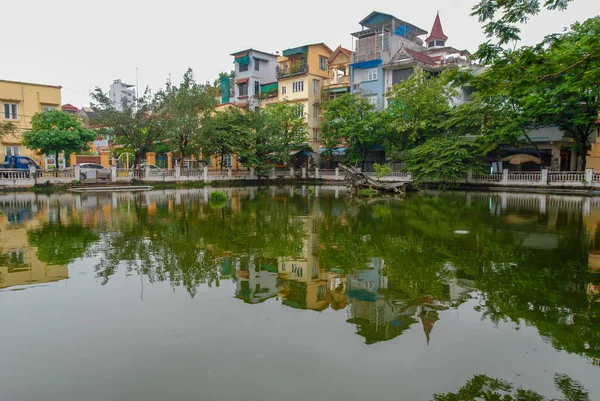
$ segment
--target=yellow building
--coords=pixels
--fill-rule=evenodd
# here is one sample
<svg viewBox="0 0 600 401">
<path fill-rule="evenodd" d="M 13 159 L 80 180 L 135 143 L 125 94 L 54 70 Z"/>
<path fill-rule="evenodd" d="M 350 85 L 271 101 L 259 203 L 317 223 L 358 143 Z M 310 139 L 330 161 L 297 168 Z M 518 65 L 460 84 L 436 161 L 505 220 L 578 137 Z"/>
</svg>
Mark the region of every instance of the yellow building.
<svg viewBox="0 0 600 401">
<path fill-rule="evenodd" d="M 288 101 L 298 106 L 298 112 L 306 116 L 309 134 L 308 143 L 316 152 L 318 149 L 320 126 L 321 92 L 323 81 L 329 77 L 329 70 L 328 63 L 333 51 L 323 43 L 317 43 L 284 50 L 278 61 L 279 65 L 277 70 L 278 86 L 278 101 Z"/>
<path fill-rule="evenodd" d="M 0 289 L 17 286 L 53 282 L 68 278 L 68 267 L 65 265 L 50 266 L 39 260 L 36 254 L 38 249 L 28 246 L 28 231 L 39 227 L 39 220 L 34 218 L 26 221 L 20 222 L 18 216 L 15 219 L 11 212 L 6 212 L 0 216 Z"/>
<path fill-rule="evenodd" d="M 29 156 L 41 165 L 42 159 L 39 155 L 35 155 L 34 152 L 22 146 L 22 134 L 31 128 L 31 117 L 36 113 L 46 111 L 53 109 L 60 109 L 61 101 L 61 86 L 56 86 L 4 80 L 0 80 L 0 93 L 1 121 L 5 123 L 13 123 L 17 128 L 16 134 L 5 136 L 0 143 L 0 156 L 4 161 L 4 156 L 9 155 L 18 155 Z"/>
</svg>

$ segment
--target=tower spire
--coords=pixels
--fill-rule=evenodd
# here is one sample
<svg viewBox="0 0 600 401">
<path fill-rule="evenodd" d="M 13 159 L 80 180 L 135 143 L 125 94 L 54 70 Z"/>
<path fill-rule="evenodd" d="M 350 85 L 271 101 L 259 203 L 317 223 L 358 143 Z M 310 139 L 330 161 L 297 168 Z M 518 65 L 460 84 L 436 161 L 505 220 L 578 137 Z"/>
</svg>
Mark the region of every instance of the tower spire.
<svg viewBox="0 0 600 401">
<path fill-rule="evenodd" d="M 448 38 L 444 33 L 439 14 L 439 11 L 438 11 L 430 34 L 425 41 L 429 44 L 429 43 L 434 42 L 433 47 L 435 45 L 435 41 L 439 41 L 445 42 Z"/>
</svg>

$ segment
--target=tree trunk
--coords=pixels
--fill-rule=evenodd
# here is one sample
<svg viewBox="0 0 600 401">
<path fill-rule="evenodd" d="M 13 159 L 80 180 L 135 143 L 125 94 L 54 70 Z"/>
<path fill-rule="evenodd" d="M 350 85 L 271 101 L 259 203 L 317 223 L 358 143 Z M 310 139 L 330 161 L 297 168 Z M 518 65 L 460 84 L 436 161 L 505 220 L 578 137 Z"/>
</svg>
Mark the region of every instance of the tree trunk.
<svg viewBox="0 0 600 401">
<path fill-rule="evenodd" d="M 58 177 L 59 173 L 58 171 L 60 169 L 58 168 L 59 164 L 58 160 L 59 154 L 57 151 L 55 154 L 55 177 Z"/>
<path fill-rule="evenodd" d="M 533 146 L 536 152 L 537 156 L 541 161 L 542 159 L 542 157 L 539 149 L 535 143 L 531 140 L 528 134 L 525 130 L 522 130 L 524 136 L 531 146 Z"/>
</svg>

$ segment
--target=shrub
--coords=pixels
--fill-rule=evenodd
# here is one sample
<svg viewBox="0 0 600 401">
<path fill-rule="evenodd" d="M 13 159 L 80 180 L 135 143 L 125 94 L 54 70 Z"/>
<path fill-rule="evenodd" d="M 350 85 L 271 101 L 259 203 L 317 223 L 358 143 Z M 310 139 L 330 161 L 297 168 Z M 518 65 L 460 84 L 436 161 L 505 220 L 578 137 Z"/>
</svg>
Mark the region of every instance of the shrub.
<svg viewBox="0 0 600 401">
<path fill-rule="evenodd" d="M 372 188 L 361 188 L 358 193 L 360 197 L 372 197 L 376 195 L 377 193 L 377 191 Z"/>
<path fill-rule="evenodd" d="M 392 169 L 389 165 L 374 163 L 373 166 L 376 178 L 379 180 L 386 176 L 387 176 L 391 173 Z"/>
</svg>

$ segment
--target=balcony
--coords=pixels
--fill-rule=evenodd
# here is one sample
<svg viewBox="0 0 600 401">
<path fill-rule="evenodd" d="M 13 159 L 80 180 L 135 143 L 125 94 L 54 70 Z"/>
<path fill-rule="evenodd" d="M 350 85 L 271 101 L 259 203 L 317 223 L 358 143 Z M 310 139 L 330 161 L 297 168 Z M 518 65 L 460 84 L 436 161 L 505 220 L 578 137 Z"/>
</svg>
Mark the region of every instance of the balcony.
<svg viewBox="0 0 600 401">
<path fill-rule="evenodd" d="M 324 87 L 335 86 L 349 86 L 350 82 L 350 78 L 349 74 L 344 76 L 339 76 L 332 78 L 330 78 L 323 80 L 323 85 Z"/>
<path fill-rule="evenodd" d="M 308 63 L 284 63 L 276 68 L 277 74 L 277 79 L 308 73 Z"/>
</svg>

